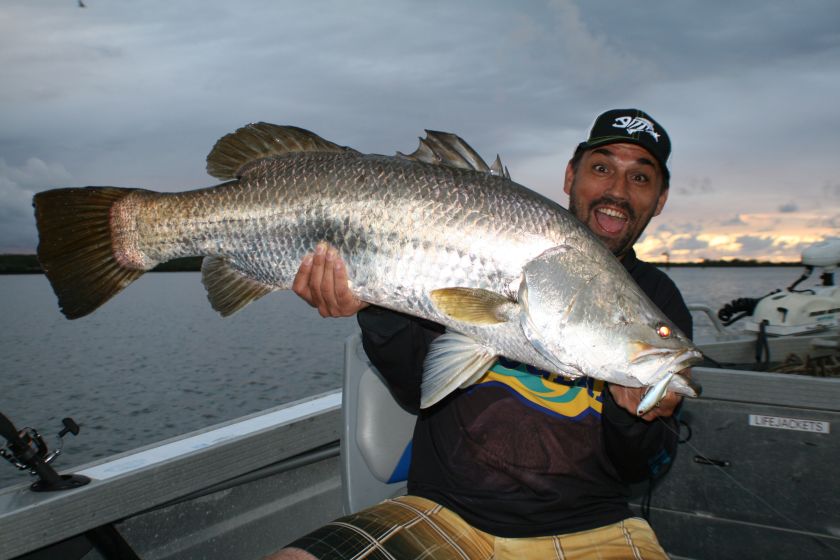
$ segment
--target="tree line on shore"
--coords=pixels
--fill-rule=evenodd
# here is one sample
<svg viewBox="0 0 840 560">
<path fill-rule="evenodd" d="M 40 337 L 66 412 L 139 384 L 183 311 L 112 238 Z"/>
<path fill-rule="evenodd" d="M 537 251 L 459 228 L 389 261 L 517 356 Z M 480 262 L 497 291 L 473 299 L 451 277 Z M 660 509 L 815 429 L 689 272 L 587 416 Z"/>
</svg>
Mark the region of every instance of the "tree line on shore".
<svg viewBox="0 0 840 560">
<path fill-rule="evenodd" d="M 764 266 L 803 266 L 798 262 L 775 263 L 762 261 L 737 259 L 727 260 L 704 260 L 697 262 L 660 262 L 652 261 L 652 264 L 662 267 L 748 267 Z M 35 254 L 0 254 L 0 274 L 34 274 L 43 272 Z M 184 257 L 160 264 L 152 271 L 167 272 L 200 271 L 202 257 Z"/>
<path fill-rule="evenodd" d="M 36 255 L 18 254 L 4 254 L 0 256 L 0 274 L 35 274 L 43 272 Z M 202 257 L 186 257 L 177 259 L 159 265 L 152 271 L 171 272 L 196 271 L 200 270 Z"/>
</svg>

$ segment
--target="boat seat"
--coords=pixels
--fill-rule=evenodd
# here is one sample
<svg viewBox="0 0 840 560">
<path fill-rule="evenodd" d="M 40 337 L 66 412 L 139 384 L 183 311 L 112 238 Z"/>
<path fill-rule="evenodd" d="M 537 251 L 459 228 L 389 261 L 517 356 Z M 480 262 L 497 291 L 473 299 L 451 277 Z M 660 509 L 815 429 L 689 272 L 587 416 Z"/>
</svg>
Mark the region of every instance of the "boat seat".
<svg viewBox="0 0 840 560">
<path fill-rule="evenodd" d="M 411 452 L 411 442 L 416 416 L 402 408 L 393 397 L 377 370 L 369 361 L 362 346 L 360 332 L 347 338 L 345 345 L 345 370 L 342 399 L 343 430 L 341 442 L 341 470 L 343 489 L 343 508 L 345 513 L 352 513 L 388 498 L 404 494 Z"/>
</svg>

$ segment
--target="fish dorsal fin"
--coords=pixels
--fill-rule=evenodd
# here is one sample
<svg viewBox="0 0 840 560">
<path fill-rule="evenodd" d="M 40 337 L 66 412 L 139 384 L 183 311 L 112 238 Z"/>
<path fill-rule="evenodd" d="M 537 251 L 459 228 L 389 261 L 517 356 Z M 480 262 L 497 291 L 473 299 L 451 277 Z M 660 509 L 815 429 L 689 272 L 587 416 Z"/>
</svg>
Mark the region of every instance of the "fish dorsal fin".
<svg viewBox="0 0 840 560">
<path fill-rule="evenodd" d="M 208 298 L 214 310 L 218 311 L 223 316 L 228 316 L 277 288 L 261 283 L 245 275 L 231 266 L 225 259 L 217 257 L 206 257 L 201 264 L 202 281 L 207 291 Z"/>
<path fill-rule="evenodd" d="M 511 319 L 515 304 L 508 298 L 495 292 L 481 289 L 461 287 L 434 289 L 429 294 L 432 301 L 443 314 L 455 320 L 474 325 L 488 325 L 501 323 Z"/>
<path fill-rule="evenodd" d="M 239 178 L 243 167 L 250 163 L 263 158 L 297 152 L 355 152 L 354 150 L 332 143 L 309 131 L 298 127 L 274 125 L 269 123 L 260 122 L 249 124 L 223 137 L 216 142 L 207 158 L 207 171 L 211 176 L 224 180 Z"/>
<path fill-rule="evenodd" d="M 397 157 L 433 164 L 443 165 L 495 174 L 500 174 L 494 172 L 477 153 L 463 139 L 452 133 L 426 130 L 427 138 L 420 138 L 417 150 L 410 154 L 397 153 Z M 499 169 L 501 169 L 501 162 L 499 161 Z"/>
<path fill-rule="evenodd" d="M 490 174 L 510 179 L 511 178 L 508 169 L 502 163 L 499 155 L 498 154 L 494 162 L 490 168 Z"/>
</svg>

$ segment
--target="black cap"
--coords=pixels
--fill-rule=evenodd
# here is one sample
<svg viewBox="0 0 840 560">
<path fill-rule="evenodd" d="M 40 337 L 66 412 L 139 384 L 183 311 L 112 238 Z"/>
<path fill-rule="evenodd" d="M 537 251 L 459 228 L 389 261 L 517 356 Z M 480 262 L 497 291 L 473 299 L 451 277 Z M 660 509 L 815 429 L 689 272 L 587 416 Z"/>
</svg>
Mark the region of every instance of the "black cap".
<svg viewBox="0 0 840 560">
<path fill-rule="evenodd" d="M 632 143 L 643 147 L 657 159 L 663 172 L 667 184 L 669 173 L 667 162 L 671 149 L 670 140 L 664 128 L 649 115 L 643 111 L 636 109 L 615 109 L 604 112 L 597 117 L 591 129 L 588 140 L 578 145 L 578 151 L 614 143 Z"/>
</svg>

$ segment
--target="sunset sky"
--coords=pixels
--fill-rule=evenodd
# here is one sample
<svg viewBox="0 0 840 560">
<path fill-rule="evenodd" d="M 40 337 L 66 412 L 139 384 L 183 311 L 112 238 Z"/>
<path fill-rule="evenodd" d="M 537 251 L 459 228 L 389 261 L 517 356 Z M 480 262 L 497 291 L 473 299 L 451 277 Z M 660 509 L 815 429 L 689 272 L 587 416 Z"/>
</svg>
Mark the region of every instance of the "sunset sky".
<svg viewBox="0 0 840 560">
<path fill-rule="evenodd" d="M 730 258 L 796 261 L 805 245 L 840 235 L 840 4 L 834 0 L 658 1 L 373 1 L 156 1 L 86 0 L 84 9 L 74 0 L 3 0 L 0 13 L 0 253 L 33 253 L 37 242 L 30 199 L 35 192 L 63 186 L 112 185 L 177 191 L 215 184 L 204 171 L 206 154 L 218 138 L 249 122 L 264 121 L 305 127 L 332 141 L 364 151 L 387 154 L 412 151 L 424 129 L 455 131 L 489 161 L 499 153 L 514 180 L 567 205 L 561 181 L 567 160 L 599 112 L 613 107 L 639 107 L 651 113 L 668 131 L 673 143 L 671 195 L 662 215 L 654 220 L 636 249 L 643 258 L 677 261 Z"/>
</svg>

